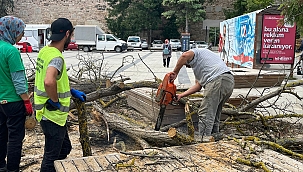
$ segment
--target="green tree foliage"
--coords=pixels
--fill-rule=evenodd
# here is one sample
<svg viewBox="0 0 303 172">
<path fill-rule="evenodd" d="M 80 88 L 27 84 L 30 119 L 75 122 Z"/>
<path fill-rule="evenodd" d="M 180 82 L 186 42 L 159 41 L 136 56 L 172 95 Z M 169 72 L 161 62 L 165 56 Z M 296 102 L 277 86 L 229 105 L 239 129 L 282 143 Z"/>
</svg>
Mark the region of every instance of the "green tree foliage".
<svg viewBox="0 0 303 172">
<path fill-rule="evenodd" d="M 181 36 L 179 32 L 178 31 L 178 26 L 176 24 L 176 17 L 174 16 L 170 18 L 164 26 L 162 34 L 163 37 L 168 39 L 175 38 L 180 38 Z"/>
<path fill-rule="evenodd" d="M 275 0 L 246 0 L 247 2 L 247 13 L 262 9 L 263 9 L 275 3 Z"/>
<path fill-rule="evenodd" d="M 236 0 L 233 4 L 233 8 L 231 9 L 224 9 L 223 12 L 224 10 L 225 19 L 229 19 L 234 17 L 239 16 L 245 13 L 246 13 L 247 9 L 247 0 Z"/>
<path fill-rule="evenodd" d="M 0 0 L 0 17 L 2 17 L 8 15 L 9 10 L 10 11 L 13 11 L 14 5 L 14 1 L 12 0 Z"/>
<path fill-rule="evenodd" d="M 189 22 L 190 21 L 194 22 L 203 21 L 205 17 L 205 12 L 203 4 L 204 4 L 205 0 L 163 0 L 163 2 L 162 4 L 167 7 L 168 10 L 167 10 L 161 14 L 164 16 L 168 19 L 174 16 L 176 17 L 176 22 L 179 26 L 186 27 L 186 16 Z"/>
<path fill-rule="evenodd" d="M 303 34 L 303 14 L 303 0 L 284 0 L 280 7 L 281 10 L 282 8 L 282 15 L 284 15 L 287 19 L 288 22 L 292 23 L 296 23 L 297 27 L 297 28 L 300 32 L 302 36 Z"/>
<path fill-rule="evenodd" d="M 246 13 L 252 12 L 258 10 L 263 9 L 272 4 L 273 4 L 275 0 L 236 0 L 233 4 L 233 8 L 231 9 L 226 9 L 224 10 L 225 18 L 228 19 L 245 14 Z"/>
<path fill-rule="evenodd" d="M 106 19 L 108 27 L 112 33 L 123 39 L 127 39 L 128 35 L 137 35 L 143 30 L 153 30 L 158 28 L 159 23 L 161 23 L 161 19 L 162 7 L 162 0 L 135 0 L 137 1 L 129 0 L 106 0 L 110 7 L 108 16 Z"/>
</svg>

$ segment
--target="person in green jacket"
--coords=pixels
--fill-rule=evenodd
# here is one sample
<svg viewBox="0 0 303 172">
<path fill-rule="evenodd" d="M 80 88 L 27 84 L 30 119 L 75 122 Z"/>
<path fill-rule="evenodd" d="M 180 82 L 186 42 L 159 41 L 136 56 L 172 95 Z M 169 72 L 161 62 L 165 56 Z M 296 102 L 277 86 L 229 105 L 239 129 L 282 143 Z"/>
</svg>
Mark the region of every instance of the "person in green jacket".
<svg viewBox="0 0 303 172">
<path fill-rule="evenodd" d="M 24 34 L 25 24 L 22 20 L 16 17 L 8 16 L 0 18 L 0 88 L 0 172 L 5 171 L 19 171 L 19 167 L 21 156 L 22 144 L 25 134 L 25 128 L 24 126 L 26 115 L 32 115 L 33 112 L 31 103 L 29 99 L 28 90 L 28 85 L 26 77 L 25 70 L 20 53 L 17 48 L 13 46 L 17 42 L 19 42 Z"/>
</svg>

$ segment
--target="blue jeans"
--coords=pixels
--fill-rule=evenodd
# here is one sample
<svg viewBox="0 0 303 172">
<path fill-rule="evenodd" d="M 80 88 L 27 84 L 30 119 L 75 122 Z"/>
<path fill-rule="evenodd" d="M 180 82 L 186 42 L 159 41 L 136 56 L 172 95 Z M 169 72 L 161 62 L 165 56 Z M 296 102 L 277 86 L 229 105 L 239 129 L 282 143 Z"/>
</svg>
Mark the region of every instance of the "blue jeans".
<svg viewBox="0 0 303 172">
<path fill-rule="evenodd" d="M 40 171 L 43 172 L 55 172 L 54 163 L 55 160 L 58 160 L 65 159 L 70 152 L 72 148 L 71 143 L 69 139 L 67 128 L 67 126 L 60 126 L 56 124 L 49 120 L 41 120 L 40 123 L 41 126 L 44 134 L 45 135 L 45 139 L 44 154 L 42 162 Z"/>
<path fill-rule="evenodd" d="M 19 166 L 21 157 L 22 147 L 22 142 L 24 138 L 25 134 L 25 125 L 24 127 L 26 117 L 25 112 L 26 110 L 23 101 L 16 102 L 12 102 L 5 104 L 0 104 L 0 168 L 7 166 L 7 171 L 19 171 Z M 7 161 L 4 159 L 7 158 Z"/>
<path fill-rule="evenodd" d="M 198 122 L 199 131 L 200 135 L 210 136 L 211 134 L 218 133 L 219 131 L 221 112 L 224 104 L 229 98 L 232 94 L 234 86 L 234 79 L 233 75 L 229 74 L 222 74 L 207 84 L 205 85 L 204 96 L 205 96 L 202 101 L 201 104 L 199 111 L 198 109 L 199 124 Z"/>
</svg>

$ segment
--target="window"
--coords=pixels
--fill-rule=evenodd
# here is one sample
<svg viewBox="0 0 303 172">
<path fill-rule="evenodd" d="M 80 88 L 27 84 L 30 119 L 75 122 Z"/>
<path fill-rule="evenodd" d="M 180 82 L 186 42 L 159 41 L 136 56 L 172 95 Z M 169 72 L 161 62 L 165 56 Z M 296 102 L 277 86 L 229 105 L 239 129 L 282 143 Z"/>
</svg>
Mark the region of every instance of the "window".
<svg viewBox="0 0 303 172">
<path fill-rule="evenodd" d="M 33 30 L 25 30 L 24 33 L 24 37 L 29 37 L 33 36 L 32 31 Z"/>
<path fill-rule="evenodd" d="M 115 39 L 111 36 L 110 35 L 106 35 L 106 40 L 109 41 L 116 41 L 116 39 Z"/>
<path fill-rule="evenodd" d="M 98 37 L 98 41 L 105 41 L 105 37 L 106 36 L 102 35 Z"/>
<path fill-rule="evenodd" d="M 129 39 L 128 37 L 128 42 L 140 42 L 140 39 L 137 37 L 130 37 Z"/>
</svg>

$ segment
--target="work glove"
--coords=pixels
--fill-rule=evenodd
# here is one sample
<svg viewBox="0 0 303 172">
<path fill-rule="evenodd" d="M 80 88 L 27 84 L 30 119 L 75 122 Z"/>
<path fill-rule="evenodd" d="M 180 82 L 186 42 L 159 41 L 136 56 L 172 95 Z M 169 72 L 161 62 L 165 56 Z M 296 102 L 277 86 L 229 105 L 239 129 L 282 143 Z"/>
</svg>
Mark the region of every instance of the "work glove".
<svg viewBox="0 0 303 172">
<path fill-rule="evenodd" d="M 80 91 L 75 89 L 71 89 L 70 91 L 71 91 L 72 96 L 79 99 L 80 101 L 85 102 L 86 100 L 86 94 Z"/>
<path fill-rule="evenodd" d="M 61 105 L 58 99 L 58 102 L 54 102 L 50 99 L 49 98 L 46 102 L 46 109 L 50 111 L 55 111 L 59 109 L 60 109 Z"/>
<path fill-rule="evenodd" d="M 26 116 L 31 116 L 33 114 L 33 110 L 32 105 L 29 99 L 28 100 L 24 100 L 24 105 L 26 109 L 26 114 L 25 112 Z"/>
</svg>

